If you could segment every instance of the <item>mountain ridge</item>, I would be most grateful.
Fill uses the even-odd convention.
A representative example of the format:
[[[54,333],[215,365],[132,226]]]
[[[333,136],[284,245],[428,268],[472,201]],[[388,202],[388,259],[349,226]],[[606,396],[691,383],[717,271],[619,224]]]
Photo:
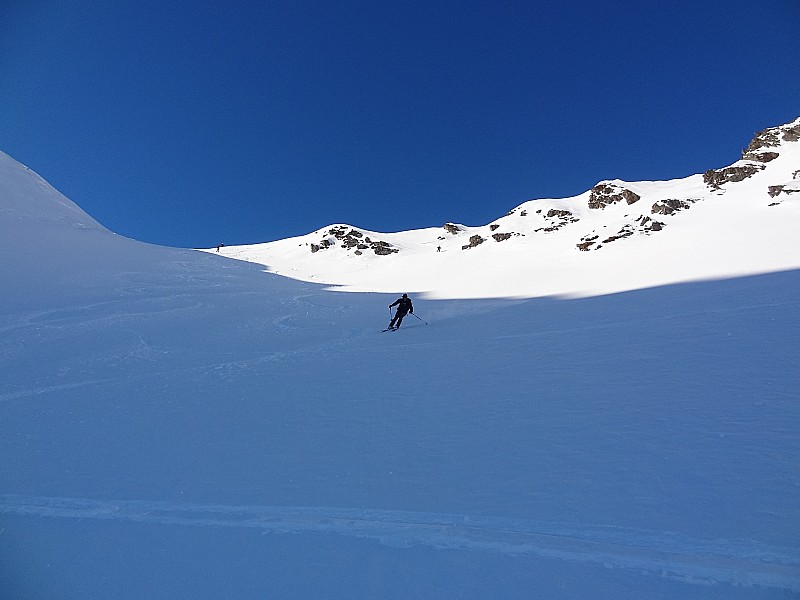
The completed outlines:
[[[438,227],[382,234],[340,222],[301,236],[260,244],[218,248],[220,255],[263,265],[268,271],[307,281],[324,282],[349,291],[423,291],[435,297],[526,296],[615,292],[636,287],[629,277],[614,285],[582,284],[590,270],[612,266],[593,259],[576,262],[575,256],[608,254],[613,248],[622,248],[624,254],[639,255],[640,267],[676,260],[689,268],[685,278],[672,269],[660,277],[650,277],[645,285],[776,271],[800,267],[800,247],[790,239],[800,220],[800,117],[788,123],[758,131],[735,163],[675,180],[629,182],[618,179],[603,180],[579,195],[566,198],[528,200],[486,225],[468,226],[454,221]],[[557,263],[567,278],[556,285],[530,285],[508,284],[514,275],[501,267],[497,274],[498,262],[512,260],[534,280],[549,276],[553,267],[542,255]],[[696,251],[703,251],[707,263],[717,247],[730,247],[733,240],[737,246],[728,258],[719,256],[704,268],[692,267]],[[755,253],[752,259],[741,256],[751,249]],[[667,245],[654,241],[664,236]]]

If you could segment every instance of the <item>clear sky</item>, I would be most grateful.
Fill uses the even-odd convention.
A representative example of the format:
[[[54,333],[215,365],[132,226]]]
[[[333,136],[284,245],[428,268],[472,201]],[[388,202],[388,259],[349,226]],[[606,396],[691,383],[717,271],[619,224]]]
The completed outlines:
[[[335,222],[386,232],[434,226],[450,221],[481,226],[530,198],[573,196],[604,179],[672,179],[733,163],[756,130],[800,117],[800,1],[682,0],[667,2],[566,0],[520,1],[351,0],[185,1],[0,0],[0,149],[35,170],[109,229],[128,237],[171,246],[198,247],[262,242],[303,234]]]

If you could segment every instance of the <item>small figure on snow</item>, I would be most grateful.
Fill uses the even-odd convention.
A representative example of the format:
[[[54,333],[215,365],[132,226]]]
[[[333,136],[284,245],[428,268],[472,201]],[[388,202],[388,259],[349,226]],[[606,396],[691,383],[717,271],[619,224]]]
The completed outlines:
[[[397,306],[396,312],[389,325],[389,329],[398,329],[400,326],[404,317],[409,312],[413,314],[413,305],[411,300],[405,292],[401,298],[397,299],[396,301],[389,305],[390,310],[393,306]]]
[[[216,249],[216,252],[219,253],[221,248],[225,246],[224,244],[219,244]]]

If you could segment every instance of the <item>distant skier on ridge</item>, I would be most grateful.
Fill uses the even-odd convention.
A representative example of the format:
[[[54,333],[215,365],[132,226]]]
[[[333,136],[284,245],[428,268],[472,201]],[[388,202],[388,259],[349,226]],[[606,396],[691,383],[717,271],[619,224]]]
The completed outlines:
[[[409,312],[413,314],[413,305],[411,300],[405,292],[401,298],[397,299],[396,301],[389,305],[390,310],[393,306],[398,306],[394,316],[391,320],[388,327],[390,329],[398,329],[400,326],[404,317]]]

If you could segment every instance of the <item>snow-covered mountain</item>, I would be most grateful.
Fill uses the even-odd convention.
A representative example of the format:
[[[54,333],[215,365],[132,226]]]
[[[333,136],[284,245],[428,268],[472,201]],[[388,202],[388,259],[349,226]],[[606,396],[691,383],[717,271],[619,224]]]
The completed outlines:
[[[486,227],[359,236],[346,227],[268,246],[295,277],[358,286],[406,287],[414,268],[431,271],[416,288],[485,298],[440,300],[414,293],[415,312],[398,332],[381,333],[395,294],[346,293],[264,272],[263,266],[200,252],[147,245],[109,232],[24,166],[0,153],[0,415],[0,598],[18,599],[437,599],[546,599],[783,600],[800,595],[800,370],[800,269],[786,270],[796,258],[797,198],[788,159],[796,148],[786,127],[749,152],[779,154],[767,162],[747,160],[733,167],[766,167],[739,183],[739,170],[707,175],[712,191],[700,176],[680,182],[603,185],[595,196],[606,208],[588,208],[591,192],[572,200],[532,201]],[[488,299],[499,294],[582,293],[627,287],[629,292],[578,298]],[[666,223],[659,232],[636,218],[657,203],[680,212],[649,219]],[[638,233],[608,243],[603,233],[585,252],[577,248],[605,226],[612,236],[632,222]],[[714,275],[716,279],[646,288],[670,278],[686,281]],[[476,234],[487,241],[462,250]],[[759,276],[718,278],[739,271]],[[762,183],[776,195],[766,201]],[[513,235],[496,243],[493,233]]]
[[[691,280],[736,276],[800,268],[800,117],[792,123],[759,131],[735,164],[678,180],[633,182],[606,180],[574,198],[529,200],[486,225],[476,227],[447,222],[443,227],[393,233],[378,233],[343,224],[332,225],[303,236],[262,244],[220,248],[222,255],[265,265],[269,271],[299,279],[335,285],[351,291],[424,291],[437,298],[536,296],[556,294],[581,295],[613,292]]]

